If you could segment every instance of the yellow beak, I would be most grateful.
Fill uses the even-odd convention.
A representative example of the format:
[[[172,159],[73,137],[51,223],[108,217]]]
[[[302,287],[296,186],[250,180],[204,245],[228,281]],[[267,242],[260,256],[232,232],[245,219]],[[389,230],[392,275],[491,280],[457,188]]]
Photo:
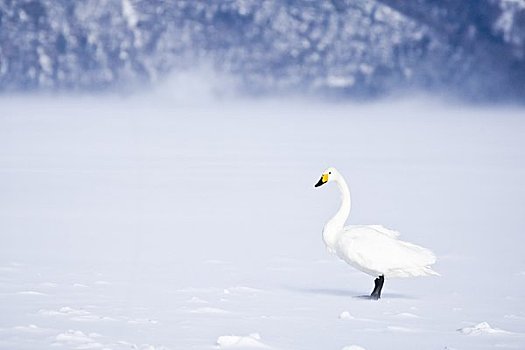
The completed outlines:
[[[320,179],[314,186],[314,187],[318,187],[326,183],[327,182],[328,182],[329,175],[325,173],[324,175],[323,173]]]

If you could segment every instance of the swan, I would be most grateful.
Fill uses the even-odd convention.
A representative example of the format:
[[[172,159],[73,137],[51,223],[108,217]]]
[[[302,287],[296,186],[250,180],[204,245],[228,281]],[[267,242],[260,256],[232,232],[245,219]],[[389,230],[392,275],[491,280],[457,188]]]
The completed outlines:
[[[438,275],[430,266],[436,262],[436,257],[430,250],[408,242],[398,240],[399,233],[379,225],[353,225],[345,227],[344,225],[349,215],[351,207],[350,191],[342,175],[335,168],[331,167],[323,172],[321,178],[315,185],[316,188],[332,181],[338,186],[342,196],[342,203],[335,216],[328,221],[324,227],[322,236],[328,251],[335,254],[350,265],[359,270],[374,277],[374,288],[369,298],[376,300],[380,299],[385,278],[393,278]]]

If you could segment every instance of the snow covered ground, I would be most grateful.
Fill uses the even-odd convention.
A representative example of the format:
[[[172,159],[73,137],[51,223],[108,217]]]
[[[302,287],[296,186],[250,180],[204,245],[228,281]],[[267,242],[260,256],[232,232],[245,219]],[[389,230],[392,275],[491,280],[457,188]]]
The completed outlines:
[[[434,101],[389,101],[365,105],[316,103],[301,101],[228,101],[180,103],[166,95],[116,98],[3,97],[0,102],[0,349],[252,349],[462,349],[525,348],[525,260],[523,252],[525,218],[525,112],[520,109],[458,106]],[[373,280],[326,253],[321,238],[322,227],[340,204],[336,187],[313,188],[324,168],[334,165],[346,176],[352,192],[353,208],[349,223],[381,224],[400,231],[403,239],[431,248],[439,257],[435,267],[442,277],[385,281],[384,298],[377,302],[358,297],[371,292]]]

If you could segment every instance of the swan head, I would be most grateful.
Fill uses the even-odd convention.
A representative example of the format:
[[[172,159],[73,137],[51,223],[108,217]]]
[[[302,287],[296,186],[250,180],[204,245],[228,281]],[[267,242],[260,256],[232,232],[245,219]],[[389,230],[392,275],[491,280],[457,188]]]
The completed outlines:
[[[340,176],[338,171],[334,168],[333,167],[329,167],[322,173],[321,177],[318,182],[314,185],[314,187],[318,187],[323,185],[329,182],[334,182],[338,180],[339,176]]]

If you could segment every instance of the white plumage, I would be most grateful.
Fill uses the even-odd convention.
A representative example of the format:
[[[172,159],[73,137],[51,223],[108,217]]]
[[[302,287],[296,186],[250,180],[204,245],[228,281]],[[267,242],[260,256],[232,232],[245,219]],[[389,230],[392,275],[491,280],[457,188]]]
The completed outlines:
[[[334,168],[328,168],[323,174],[316,187],[320,186],[328,182],[335,182],[341,191],[342,197],[342,205],[334,217],[328,221],[323,230],[323,239],[328,249],[350,265],[361,271],[378,278],[374,289],[375,297],[379,299],[384,278],[408,277],[438,275],[430,266],[435,263],[436,257],[430,250],[411,243],[399,240],[399,233],[379,225],[356,225],[343,227],[351,210],[350,193],[345,181],[339,172]]]
[[[389,230],[379,225],[348,226],[344,228],[337,240],[334,249],[337,255],[351,265],[360,270],[375,277],[382,275],[387,278],[398,277],[409,277],[431,275],[437,274],[429,266],[435,263],[436,259],[433,253],[425,248],[397,239],[397,232]]]

